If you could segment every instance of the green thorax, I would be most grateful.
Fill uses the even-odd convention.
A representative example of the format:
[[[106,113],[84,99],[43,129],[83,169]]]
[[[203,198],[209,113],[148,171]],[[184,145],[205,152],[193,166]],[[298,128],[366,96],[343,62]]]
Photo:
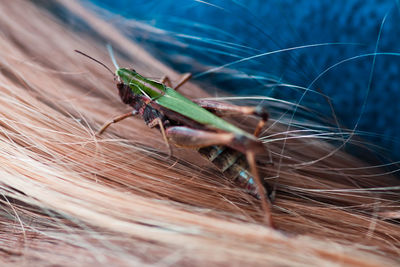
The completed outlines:
[[[158,104],[170,110],[174,111],[206,126],[210,128],[218,129],[246,136],[253,139],[255,137],[215,115],[185,97],[173,89],[168,87],[163,84],[146,78],[131,70],[120,68],[116,72],[123,82],[129,86],[135,94],[148,96]]]

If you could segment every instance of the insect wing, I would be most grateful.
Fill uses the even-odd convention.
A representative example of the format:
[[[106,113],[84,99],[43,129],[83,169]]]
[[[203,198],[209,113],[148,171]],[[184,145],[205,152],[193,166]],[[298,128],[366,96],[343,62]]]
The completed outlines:
[[[213,114],[190,100],[171,88],[167,87],[166,88],[165,94],[155,100],[157,104],[176,112],[202,124],[206,125],[211,128],[214,128],[242,135],[244,135],[253,139],[254,137],[241,129]]]

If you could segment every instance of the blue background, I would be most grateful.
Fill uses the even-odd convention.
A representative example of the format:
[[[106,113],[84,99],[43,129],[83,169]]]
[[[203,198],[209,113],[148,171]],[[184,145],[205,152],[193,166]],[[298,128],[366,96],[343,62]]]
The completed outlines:
[[[361,136],[371,144],[383,147],[387,150],[378,150],[381,155],[387,154],[394,160],[400,159],[400,141],[399,93],[400,79],[399,74],[400,58],[397,54],[400,50],[400,8],[398,0],[317,0],[292,0],[208,1],[208,4],[191,0],[136,1],[120,0],[92,0],[91,2],[112,11],[107,17],[127,34],[164,61],[171,64],[173,68],[194,73],[198,82],[208,82],[216,84],[230,93],[249,95],[262,95],[275,97],[297,103],[301,98],[301,103],[334,121],[327,99],[314,91],[319,91],[331,98],[334,110],[341,125],[351,129],[356,126]],[[202,73],[210,68],[267,52],[312,44],[312,47],[298,49],[262,56],[229,66],[231,72],[225,69],[206,74]],[[280,84],[289,84],[312,89],[303,96],[304,90],[286,86],[276,86]],[[364,56],[376,52],[381,53],[392,53],[386,55]],[[344,62],[324,73],[327,69],[344,60]],[[149,25],[155,28],[144,28],[143,25]],[[322,72],[324,74],[313,83]]]

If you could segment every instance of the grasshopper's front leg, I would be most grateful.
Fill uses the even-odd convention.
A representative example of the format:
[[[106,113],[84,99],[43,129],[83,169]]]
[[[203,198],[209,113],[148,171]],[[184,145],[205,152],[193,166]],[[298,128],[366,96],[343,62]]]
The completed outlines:
[[[114,118],[108,122],[104,124],[100,130],[99,130],[97,134],[100,135],[108,128],[111,124],[119,122],[125,119],[136,115],[137,113],[138,115],[138,111],[134,110],[133,111],[120,115]]]
[[[251,139],[245,136],[238,135],[233,133],[220,133],[202,130],[198,130],[183,126],[168,127],[165,132],[167,137],[174,142],[177,146],[193,148],[197,148],[206,147],[214,145],[222,145],[230,147],[245,154],[258,191],[264,213],[265,222],[271,227],[273,227],[270,204],[263,184],[259,176],[256,165],[255,155],[260,152],[264,151],[262,143],[255,139]]]
[[[252,107],[250,106],[240,106],[222,102],[221,101],[207,100],[194,100],[195,103],[221,117],[225,116],[244,115],[253,115],[257,116],[261,118],[254,131],[254,136],[259,136],[262,129],[268,120],[269,114],[265,108],[261,106]]]

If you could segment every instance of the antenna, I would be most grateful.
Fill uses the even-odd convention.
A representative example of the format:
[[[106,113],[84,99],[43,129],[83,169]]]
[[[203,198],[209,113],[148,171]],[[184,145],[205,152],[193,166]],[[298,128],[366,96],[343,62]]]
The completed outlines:
[[[90,56],[85,53],[78,50],[73,50],[76,52],[96,62],[104,67],[115,77],[115,73],[108,67],[103,63],[96,59]]]
[[[106,44],[108,45],[106,46],[112,61],[116,69],[119,69],[119,67],[114,56],[113,50],[111,45],[110,44]]]

